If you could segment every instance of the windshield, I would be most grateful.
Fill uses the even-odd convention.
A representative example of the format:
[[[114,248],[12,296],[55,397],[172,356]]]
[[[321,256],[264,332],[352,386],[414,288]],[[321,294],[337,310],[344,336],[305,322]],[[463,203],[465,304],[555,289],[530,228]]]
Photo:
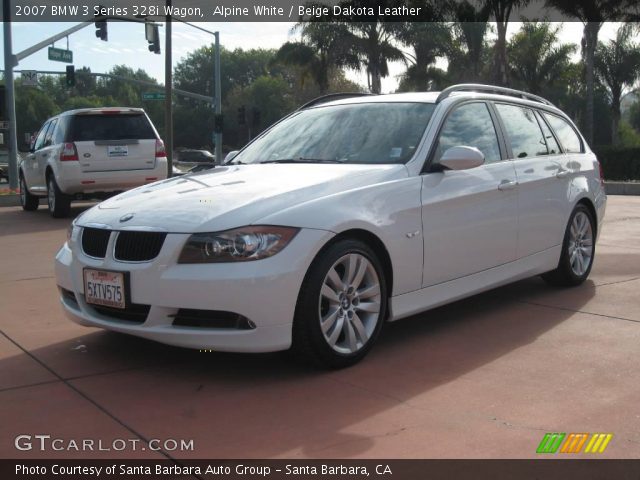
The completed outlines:
[[[299,112],[276,125],[262,137],[256,140],[233,159],[232,163],[240,163],[245,164],[271,162],[318,162],[375,164],[394,163],[404,163],[411,158],[417,147],[435,108],[435,104],[421,103],[364,103],[310,108]]]
[[[132,139],[156,139],[155,134],[149,122],[144,114],[126,114],[122,115],[112,114],[92,115],[77,115],[73,117],[71,131],[68,141],[102,141]]]

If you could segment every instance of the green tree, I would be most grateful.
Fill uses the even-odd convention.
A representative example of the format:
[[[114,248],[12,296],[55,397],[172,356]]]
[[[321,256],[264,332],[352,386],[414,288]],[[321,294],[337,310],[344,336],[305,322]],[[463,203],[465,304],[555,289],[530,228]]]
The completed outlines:
[[[549,22],[525,22],[522,27],[511,39],[508,45],[508,52],[511,64],[511,75],[515,82],[525,90],[532,93],[542,95],[558,83],[570,63],[571,54],[576,50],[576,46],[569,44],[560,44],[558,35],[561,27],[553,27]]]
[[[606,43],[599,42],[595,56],[595,70],[602,83],[607,87],[611,103],[612,116],[611,129],[612,143],[617,146],[620,142],[619,127],[621,115],[620,103],[624,89],[628,87],[632,87],[640,75],[640,47],[632,38],[637,29],[631,24],[623,24],[618,30],[615,38]]]
[[[595,53],[597,47],[599,31],[605,21],[613,21],[625,17],[624,7],[631,3],[627,0],[546,0],[547,5],[558,10],[562,13],[576,18],[582,22],[584,26],[582,44],[582,51],[585,67],[586,91],[585,114],[585,135],[589,144],[594,142],[594,85],[595,73],[594,69]]]
[[[506,37],[509,19],[514,8],[518,8],[527,4],[530,0],[485,0],[486,7],[488,7],[496,21],[497,39],[494,46],[495,62],[496,69],[495,72],[495,80],[497,84],[505,86],[509,84],[508,72],[509,73],[507,53],[507,44]]]
[[[36,87],[23,86],[19,80],[17,80],[15,89],[16,95],[15,100],[18,144],[29,143],[25,141],[25,134],[33,134],[37,132],[45,120],[60,112],[59,108],[47,93]]]
[[[311,78],[319,87],[321,93],[326,93],[329,88],[329,81],[334,72],[343,68],[357,69],[359,65],[358,57],[352,52],[350,46],[351,34],[348,30],[346,25],[333,22],[310,22],[298,24],[295,28],[300,29],[302,34],[302,42],[287,42],[275,53],[274,63],[283,63],[287,65],[300,67],[300,78],[302,85],[307,78]]]
[[[478,8],[465,0],[453,6],[453,13],[456,20],[453,25],[453,38],[447,55],[449,62],[448,70],[450,81],[455,82],[480,82],[489,77],[482,69],[489,64],[489,46],[485,35],[490,31],[489,18],[492,12],[488,4]]]

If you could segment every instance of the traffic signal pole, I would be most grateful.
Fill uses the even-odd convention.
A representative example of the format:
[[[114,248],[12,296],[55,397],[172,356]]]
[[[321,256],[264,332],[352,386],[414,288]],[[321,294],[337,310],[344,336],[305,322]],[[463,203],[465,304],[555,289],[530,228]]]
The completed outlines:
[[[172,30],[171,15],[166,15],[165,30],[165,120],[165,148],[167,159],[168,177],[173,176],[173,113],[172,90]],[[172,0],[166,0],[167,12],[171,12]]]
[[[10,3],[9,0],[4,0],[3,5],[3,17],[5,21],[3,26],[4,44],[5,80],[6,113],[8,118],[9,126],[9,142],[8,146],[9,162],[9,186],[12,191],[18,188],[17,165],[17,127],[15,107],[13,69],[17,63],[16,59],[12,54],[11,17]]]
[[[215,39],[214,78],[215,91],[214,95],[215,99],[215,115],[218,116],[222,114],[221,105],[221,84],[220,61],[220,40],[219,32],[215,31]],[[215,161],[218,166],[222,164],[222,131],[216,131],[215,136]]]

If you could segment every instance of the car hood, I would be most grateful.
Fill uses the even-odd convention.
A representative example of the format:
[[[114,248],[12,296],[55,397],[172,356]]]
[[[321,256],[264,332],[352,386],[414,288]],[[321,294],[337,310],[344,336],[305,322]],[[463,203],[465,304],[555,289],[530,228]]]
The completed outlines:
[[[82,214],[76,222],[81,226],[96,224],[115,229],[151,228],[171,232],[193,232],[218,231],[258,222],[261,218],[290,207],[342,192],[374,184],[406,177],[408,173],[404,165],[303,164],[258,164],[225,166],[199,173],[169,179],[140,187],[118,195],[99,204]]]

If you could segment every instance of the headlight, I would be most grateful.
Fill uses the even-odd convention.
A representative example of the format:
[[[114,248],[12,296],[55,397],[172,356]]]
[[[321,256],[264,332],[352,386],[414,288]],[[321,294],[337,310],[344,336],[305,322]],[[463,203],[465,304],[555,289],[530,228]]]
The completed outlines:
[[[299,232],[297,228],[273,226],[248,226],[226,231],[210,233],[198,233],[191,235],[184,247],[177,263],[212,263],[246,261],[256,260],[272,256],[282,250],[294,237]]]

